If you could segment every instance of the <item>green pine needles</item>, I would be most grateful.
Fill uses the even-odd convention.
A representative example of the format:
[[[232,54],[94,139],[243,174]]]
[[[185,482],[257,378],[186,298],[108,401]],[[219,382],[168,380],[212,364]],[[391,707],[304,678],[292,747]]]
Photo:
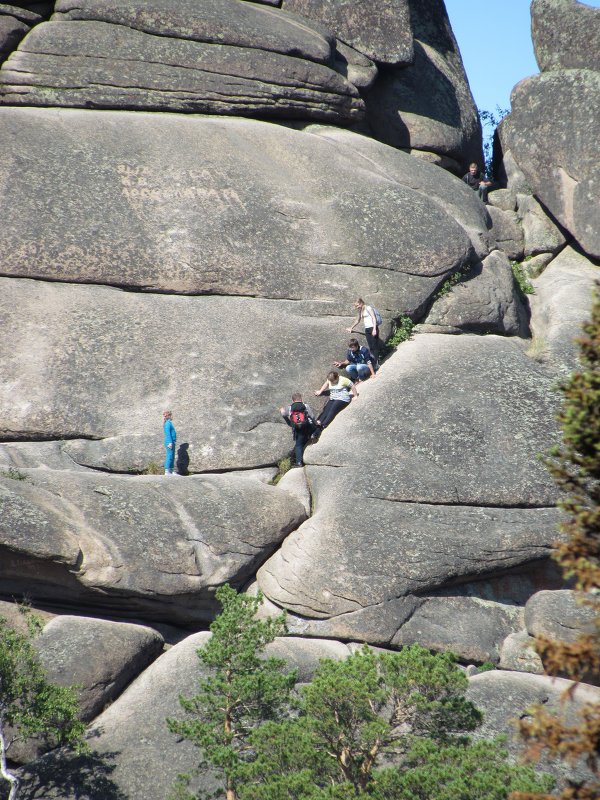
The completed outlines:
[[[77,717],[79,708],[75,688],[50,684],[38,659],[33,644],[33,638],[41,628],[39,620],[25,611],[29,628],[25,634],[8,626],[6,618],[0,617],[0,778],[10,786],[8,800],[18,800],[19,780],[8,768],[6,757],[15,741],[37,735],[47,737],[53,744],[70,746],[81,752],[86,749],[82,739],[85,726]],[[3,787],[0,781],[0,793]]]
[[[222,779],[222,789],[212,796],[233,800],[344,800],[359,797],[390,800],[505,800],[511,790],[546,790],[553,784],[549,778],[536,776],[531,767],[509,765],[501,741],[471,741],[468,735],[481,723],[481,714],[465,696],[469,680],[456,666],[453,654],[433,654],[416,644],[399,652],[377,655],[366,646],[343,661],[322,660],[311,682],[292,692],[295,675],[283,673],[283,661],[261,657],[263,647],[286,629],[284,616],[264,622],[254,619],[261,599],[242,596],[226,585],[216,593],[224,611],[211,627],[213,637],[198,653],[202,668],[211,668],[210,677],[201,678],[197,696],[181,702],[190,719],[183,722],[168,720],[169,729],[199,746],[203,759],[198,769],[215,768]],[[171,797],[181,799],[209,797],[207,792],[190,793],[190,776],[182,776]]]

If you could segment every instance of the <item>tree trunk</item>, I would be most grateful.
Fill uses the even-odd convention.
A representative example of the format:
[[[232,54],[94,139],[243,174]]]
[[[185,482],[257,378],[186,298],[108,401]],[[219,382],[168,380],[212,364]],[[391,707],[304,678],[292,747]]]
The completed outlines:
[[[8,800],[17,800],[19,784],[18,778],[8,771],[6,761],[6,745],[2,722],[0,719],[0,774],[5,780],[11,784]]]

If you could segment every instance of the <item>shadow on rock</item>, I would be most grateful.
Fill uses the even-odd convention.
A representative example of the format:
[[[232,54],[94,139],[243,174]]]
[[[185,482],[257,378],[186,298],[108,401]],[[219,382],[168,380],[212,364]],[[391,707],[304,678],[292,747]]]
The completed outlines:
[[[176,471],[181,475],[188,475],[190,461],[189,450],[189,443],[185,442],[178,447],[176,458]]]
[[[81,755],[57,751],[20,770],[19,775],[21,783],[19,795],[21,800],[66,800],[73,798],[80,800],[128,800],[126,796],[111,778],[116,766],[115,762],[119,752],[107,752],[100,755],[94,752]]]

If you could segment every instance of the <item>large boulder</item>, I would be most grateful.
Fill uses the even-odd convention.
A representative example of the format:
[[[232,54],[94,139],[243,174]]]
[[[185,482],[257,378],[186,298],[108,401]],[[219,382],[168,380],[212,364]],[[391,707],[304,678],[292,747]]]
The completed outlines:
[[[413,59],[413,39],[409,4],[409,0],[376,0],[366,3],[362,0],[282,0],[282,8],[320,22],[332,31],[338,38],[375,61],[394,65],[411,63]]]
[[[512,91],[512,111],[503,126],[503,138],[526,177],[536,197],[558,222],[569,231],[584,251],[595,258],[600,257],[600,228],[597,223],[600,216],[600,194],[597,189],[600,182],[600,163],[597,156],[597,131],[600,126],[600,72],[587,69],[571,69],[547,72],[520,82]]]
[[[548,252],[555,254],[565,246],[566,239],[563,233],[548,216],[534,197],[528,194],[517,194],[517,213],[522,222],[523,244],[523,253],[525,257],[529,257]]]
[[[193,744],[167,732],[165,720],[184,716],[178,700],[180,695],[188,697],[196,693],[198,680],[203,673],[195,651],[207,642],[209,634],[201,633],[190,636],[175,646],[153,663],[89,729],[88,736],[91,754],[78,757],[59,751],[49,754],[22,771],[23,784],[21,790],[23,800],[41,799],[70,800],[83,797],[92,800],[164,800],[178,774],[191,772],[200,762],[200,754]],[[297,638],[285,638],[267,646],[267,654],[285,658],[290,669],[299,669],[299,679],[305,681],[311,678],[320,658],[342,658],[350,653],[346,646],[336,642],[306,642]],[[214,792],[217,787],[214,773],[205,768],[195,779],[191,788]]]
[[[325,137],[251,120],[71,110],[2,108],[0,112],[0,135],[5,144],[0,172],[0,212],[4,221],[0,231],[0,271],[5,275],[106,284],[155,291],[311,300],[315,312],[324,300],[326,313],[347,312],[359,292],[389,315],[420,310],[448,274],[470,260],[473,247],[463,225],[456,221],[442,199],[456,191],[452,177],[374,142],[384,160],[395,163],[394,173],[382,171],[377,162],[357,158],[354,150]],[[470,211],[471,226],[486,231],[485,216],[475,222]],[[52,203],[53,215],[39,213],[44,205]],[[421,182],[428,181],[432,191],[418,191]],[[349,143],[366,138],[349,133]],[[245,334],[250,341],[255,333],[251,327]]]
[[[0,536],[1,565],[0,570],[3,592],[8,594],[98,607],[121,616],[138,616],[182,624],[210,619],[216,608],[214,588],[227,581],[239,587],[290,531],[296,529],[307,516],[303,506],[288,493],[252,478],[232,475],[184,478],[154,477],[127,477],[43,469],[28,471],[25,481],[0,477],[0,496],[3,509]]]
[[[258,48],[208,43],[150,33],[130,27],[97,20],[65,21],[58,15],[50,21],[36,27],[0,71],[0,103],[7,105],[47,106],[181,111],[210,114],[329,120],[342,123],[360,119],[365,113],[357,89],[330,67],[312,60]],[[289,21],[290,37],[299,27]]]
[[[29,31],[33,24],[39,21],[41,17],[35,13],[10,5],[0,3],[0,65],[17,46],[20,41]]]
[[[594,608],[582,603],[585,598],[579,593],[572,590],[539,591],[529,599],[525,607],[525,623],[527,631],[531,636],[544,636],[557,641],[572,644],[581,636],[587,634],[594,634],[596,630],[595,621],[597,614]]]
[[[588,318],[591,309],[592,293],[596,282],[600,280],[600,269],[571,247],[567,247],[546,267],[540,276],[532,281],[536,292],[530,296],[532,334],[543,346],[547,363],[564,376],[578,368],[578,349],[575,339],[582,334],[581,323]]]
[[[556,439],[553,418],[556,406],[550,375],[529,360],[517,343],[500,337],[448,336],[429,333],[401,346],[396,355],[383,366],[376,380],[361,387],[360,396],[304,455],[313,499],[313,516],[286,539],[281,548],[258,571],[258,584],[270,600],[303,617],[323,621],[312,627],[312,636],[332,629],[329,618],[337,618],[348,631],[353,615],[352,635],[378,644],[390,641],[423,603],[423,598],[448,593],[448,587],[479,581],[479,597],[485,598],[485,581],[507,571],[527,571],[548,557],[557,529],[556,488],[536,457]],[[502,622],[481,646],[497,660],[499,644],[516,626]],[[448,617],[465,602],[452,599],[446,604]]]
[[[532,36],[536,58],[541,71],[579,68],[600,70],[600,10],[577,0],[534,0],[531,4]]]
[[[411,19],[414,38],[414,63],[406,67],[382,67],[378,79],[366,95],[368,121],[376,138],[396,147],[430,151],[450,157],[460,164],[467,164],[472,161],[482,163],[481,127],[458,47],[448,19],[443,0],[409,0]]]

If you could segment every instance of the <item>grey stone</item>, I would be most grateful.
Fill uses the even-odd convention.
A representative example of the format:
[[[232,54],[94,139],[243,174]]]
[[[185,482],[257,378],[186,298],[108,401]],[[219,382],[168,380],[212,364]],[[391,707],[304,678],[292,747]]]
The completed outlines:
[[[462,165],[454,159],[447,156],[424,150],[412,149],[406,148],[405,152],[412,156],[420,159],[428,163],[434,164],[448,171],[457,176],[462,175]]]
[[[499,164],[496,169],[497,178],[507,190],[511,205],[510,210],[516,210],[516,193],[529,194],[533,193],[531,187],[525,175],[517,163],[513,154],[508,146],[506,130],[506,121],[509,117],[505,117],[497,127],[498,141],[502,157]],[[492,191],[488,196],[494,198],[496,191]],[[492,199],[491,204],[495,204]]]
[[[569,231],[584,251],[593,257],[600,258],[600,194],[597,190],[600,180],[600,163],[598,159],[597,132],[600,126],[600,73],[583,69],[549,72],[520,82],[513,90],[511,100],[513,110],[503,124],[503,132],[509,147],[531,186],[535,196],[560,224]]]
[[[113,23],[160,36],[273,51],[322,63],[330,63],[332,59],[334,36],[322,27],[283,11],[239,0],[178,0],[177,4],[169,0],[147,0],[143,3],[123,3],[112,0],[56,0],[54,20],[93,20]]]
[[[576,0],[533,0],[531,5],[532,37],[536,58],[541,71],[578,68],[600,70],[600,11]]]
[[[378,68],[371,60],[354,49],[339,41],[336,44],[335,60],[333,66],[335,70],[345,77],[352,84],[361,90],[368,89],[373,83],[377,77],[378,73]]]
[[[361,166],[377,169],[386,179],[396,181],[407,187],[432,199],[460,224],[467,233],[477,256],[484,259],[495,242],[490,232],[491,222],[485,207],[470,188],[450,175],[432,168],[426,159],[412,157],[415,150],[408,154],[378,142],[369,137],[355,134],[337,127],[314,124],[306,127],[305,131],[327,139],[335,143],[337,147],[352,155],[355,164],[358,155]],[[434,232],[430,229],[426,236],[431,236]]]
[[[553,259],[555,255],[552,253],[542,253],[529,257],[521,263],[521,267],[528,278],[531,279],[538,278]]]
[[[199,752],[192,744],[166,731],[165,718],[183,718],[178,696],[190,697],[196,693],[198,679],[204,675],[195,652],[208,641],[210,634],[200,633],[188,637],[156,660],[88,729],[88,742],[92,750],[89,756],[76,757],[58,750],[30,765],[22,772],[23,784],[21,790],[24,800],[39,798],[58,800],[73,800],[84,797],[89,800],[160,800],[166,797],[178,773],[190,773],[199,761]],[[321,657],[341,658],[348,654],[348,648],[337,642],[304,642],[300,639],[291,637],[269,644],[266,654],[285,658],[290,668],[298,668],[300,679],[310,679]],[[214,792],[217,786],[214,773],[206,769],[195,777],[190,788],[194,791]]]
[[[15,602],[0,600],[0,616],[6,621],[8,626],[21,633],[27,633],[29,629],[26,615],[22,613],[20,605]],[[29,605],[27,606],[34,615],[38,617],[43,623],[48,622],[53,619],[55,615],[51,612],[39,608],[34,606]]]
[[[34,11],[29,10],[25,7],[21,7],[15,4],[10,4],[0,3],[0,16],[10,16],[27,24],[28,28],[42,20],[42,16]],[[37,5],[33,3],[25,4],[25,6],[30,5]]]
[[[85,471],[86,467],[77,464],[64,450],[65,442],[57,441],[46,442],[42,441],[22,442],[17,441],[0,444],[0,473],[6,478],[12,469],[18,473],[23,469],[33,469],[43,467],[55,470],[74,470]]]
[[[81,603],[122,616],[137,616],[183,624],[211,619],[215,612],[214,588],[227,581],[239,586],[273,550],[279,541],[306,518],[305,510],[290,494],[259,481],[230,475],[179,479],[164,477],[127,477],[47,470],[30,470],[26,481],[0,479],[0,500],[2,505],[1,560],[0,575],[4,593],[57,601],[70,605]]]
[[[454,651],[463,661],[480,663],[487,662],[498,663],[500,656],[500,644],[505,636],[518,630],[522,623],[522,612],[519,608],[470,597],[447,596],[429,598],[423,602],[401,628],[391,642],[392,646],[399,647],[416,643],[435,651]]]
[[[291,0],[283,0],[282,8],[299,14],[307,18],[317,20],[331,30],[338,38],[375,61],[394,65],[411,63],[413,59],[413,42],[409,0],[374,0],[368,4],[360,0]]]
[[[565,376],[578,368],[578,349],[574,339],[581,334],[581,324],[589,318],[592,299],[592,293],[595,282],[600,279],[600,269],[582,255],[568,246],[556,257],[550,263],[539,277],[532,281],[536,292],[530,296],[531,318],[531,328],[534,339],[543,343],[547,351],[547,360]]]
[[[426,319],[426,323],[446,327],[451,327],[468,332],[493,333],[508,335],[524,335],[527,329],[527,313],[517,293],[510,263],[506,253],[498,250],[492,252],[481,264],[475,267],[459,282],[450,288],[447,293],[435,300],[431,310]]]
[[[12,51],[15,50],[19,42],[27,33],[31,29],[28,24],[12,15],[8,10],[11,7],[0,5],[0,63],[5,60]]]
[[[493,670],[470,677],[467,696],[474,704],[485,711],[483,723],[474,733],[475,738],[490,738],[500,735],[507,735],[506,747],[515,756],[523,756],[524,746],[515,733],[515,720],[525,718],[531,705],[540,704],[547,710],[560,710],[561,699],[568,690],[571,701],[564,706],[568,723],[574,721],[576,712],[587,702],[600,703],[600,689],[583,684],[576,685],[571,681],[539,675]],[[548,763],[543,757],[536,761],[536,769],[550,772],[560,779],[571,778],[575,780],[590,779],[590,773],[581,763],[571,768],[566,761],[558,760]]]
[[[544,674],[544,670],[540,657],[535,650],[533,637],[529,636],[526,631],[520,631],[508,635],[502,644],[500,654],[499,667],[503,670],[523,672],[538,674]]]
[[[550,253],[554,254],[564,247],[566,239],[562,232],[547,215],[537,201],[530,195],[517,194],[518,216],[522,221],[522,228],[524,243],[524,256],[528,257],[542,253]]]
[[[516,193],[509,189],[505,188],[504,189],[500,188],[490,192],[488,196],[488,203],[490,207],[495,207],[504,211],[516,212]]]
[[[368,121],[376,138],[396,147],[433,151],[448,156],[465,165],[472,161],[482,164],[481,127],[458,47],[448,19],[443,0],[409,0],[414,40],[414,62],[411,66],[399,68],[389,67],[380,69],[380,76],[366,97]]]
[[[489,206],[488,211],[493,222],[492,232],[495,237],[498,247],[507,255],[508,259],[520,261],[523,257],[524,253],[524,234],[523,229],[519,223],[519,218],[514,211],[503,210],[494,206]]]
[[[363,116],[363,104],[355,87],[327,65],[266,50],[157,36],[124,26],[97,21],[53,21],[36,26],[0,71],[0,102],[6,105],[50,106],[188,112],[211,114],[331,120],[340,123],[358,120]]]
[[[290,469],[281,479],[277,485],[279,488],[288,492],[304,507],[307,515],[309,516],[311,511],[311,496],[304,470],[298,469]]]
[[[362,385],[359,397],[304,455],[313,499],[313,514],[258,571],[258,584],[270,600],[308,618],[326,618],[349,613],[409,595],[422,595],[452,584],[478,580],[545,559],[556,536],[556,489],[536,455],[546,450],[557,435],[553,417],[557,400],[545,371],[531,364],[517,344],[500,337],[421,335],[401,346],[395,356],[383,365],[376,380]]]
[[[328,139],[264,122],[240,119],[76,110],[0,108],[0,139],[3,143],[0,203],[0,271],[5,275],[133,287],[144,291],[211,294],[309,300],[314,313],[347,313],[359,293],[364,294],[386,317],[423,308],[447,274],[471,259],[472,244],[443,198],[454,192],[454,180],[440,170],[373,142],[374,150],[396,167],[392,177],[373,162],[362,158],[357,169],[356,152]],[[412,187],[425,181],[440,188],[429,195]],[[40,204],[52,204],[54,215],[40,214]],[[254,325],[244,331],[245,340],[252,342]],[[476,217],[469,206],[458,219]],[[349,142],[366,138],[349,133]],[[454,207],[463,201],[457,189]],[[485,216],[477,225],[485,231]]]
[[[592,634],[597,630],[594,621],[597,616],[593,607],[581,604],[578,600],[582,595],[572,590],[556,590],[554,591],[541,591],[533,595],[528,601],[525,607],[525,621],[527,632],[532,636],[544,636],[562,642],[572,644],[583,634]]]

